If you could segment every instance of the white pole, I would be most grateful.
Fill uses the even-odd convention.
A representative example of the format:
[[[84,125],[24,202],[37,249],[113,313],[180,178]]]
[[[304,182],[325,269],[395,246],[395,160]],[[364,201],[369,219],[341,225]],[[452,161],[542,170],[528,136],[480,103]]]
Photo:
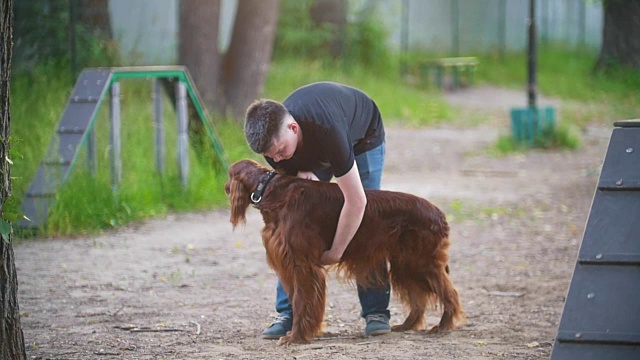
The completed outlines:
[[[111,160],[112,182],[112,190],[115,191],[120,183],[122,178],[121,153],[120,118],[120,85],[118,82],[114,82],[111,87],[111,98],[110,107],[111,129],[110,136],[111,148]]]
[[[157,173],[164,174],[165,168],[165,145],[163,121],[163,112],[162,89],[162,85],[159,79],[155,78],[154,81],[153,90],[154,112],[155,145],[156,157],[155,156],[156,166]]]
[[[187,128],[188,124],[186,91],[186,87],[184,83],[178,81],[177,85],[176,98],[177,103],[176,105],[178,120],[178,164],[183,188],[187,188],[188,180],[189,163],[188,154],[188,135]]]

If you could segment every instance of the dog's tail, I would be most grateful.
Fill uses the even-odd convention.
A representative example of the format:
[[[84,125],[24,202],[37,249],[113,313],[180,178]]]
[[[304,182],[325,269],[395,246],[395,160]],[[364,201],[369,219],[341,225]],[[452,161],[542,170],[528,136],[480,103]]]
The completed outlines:
[[[448,262],[449,258],[448,253],[450,242],[448,238],[444,238],[435,253],[433,259],[435,267],[428,277],[428,281],[434,295],[431,300],[441,306],[443,313],[440,323],[431,329],[430,332],[446,331],[453,330],[466,322],[466,317],[463,310],[458,292],[456,290],[450,277],[450,270]]]

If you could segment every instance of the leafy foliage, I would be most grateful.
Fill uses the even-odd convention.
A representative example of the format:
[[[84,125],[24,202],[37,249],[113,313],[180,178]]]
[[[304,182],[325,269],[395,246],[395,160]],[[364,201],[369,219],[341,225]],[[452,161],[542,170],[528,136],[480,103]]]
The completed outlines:
[[[366,68],[374,69],[387,72],[393,68],[393,58],[391,52],[386,46],[388,35],[387,31],[380,21],[376,21],[375,16],[366,17],[356,22],[352,23],[348,30],[347,45],[347,49],[345,55],[345,62],[348,64],[357,64]]]
[[[12,66],[14,71],[31,71],[36,69],[37,65],[50,62],[61,62],[70,63],[75,60],[79,67],[96,66],[110,66],[117,62],[118,56],[115,43],[107,39],[100,38],[86,29],[83,25],[76,21],[73,25],[75,37],[76,60],[72,58],[69,35],[71,0],[28,0],[28,1],[14,1],[14,42]]]
[[[281,10],[274,48],[274,57],[279,60],[292,57],[303,60],[320,60],[335,66],[349,67],[356,66],[383,71],[391,70],[393,57],[386,45],[388,36],[386,29],[376,18],[375,12],[361,16],[347,23],[346,33],[341,33],[336,25],[327,23],[315,24],[310,15],[310,9],[313,4],[313,0],[284,0],[281,4]],[[345,38],[342,53],[336,58],[332,57],[331,45],[336,36]]]
[[[596,52],[584,49],[572,50],[561,44],[553,44],[539,48],[537,69],[538,89],[541,94],[584,103],[578,108],[569,108],[561,109],[561,120],[581,127],[587,123],[595,120],[635,118],[640,111],[640,98],[636,95],[640,86],[640,72],[624,67],[610,68],[606,72],[593,70],[599,56]],[[526,82],[526,55],[522,53],[505,54],[502,59],[498,54],[487,53],[479,55],[480,62],[477,73],[478,81],[496,85],[524,89]],[[597,107],[592,105],[602,105]]]
[[[69,0],[57,1],[48,1],[37,0],[33,1],[14,1],[14,53],[13,64],[16,69],[25,68],[30,68],[45,59],[68,59],[69,53],[68,46]]]
[[[305,58],[321,58],[326,57],[328,53],[329,44],[333,38],[333,33],[334,27],[329,24],[325,24],[318,26],[313,23],[310,14],[310,9],[313,3],[313,0],[285,0],[281,2],[279,19],[273,53],[276,58],[295,56]]]
[[[574,133],[570,131],[568,126],[561,124],[558,126],[547,128],[542,130],[541,134],[534,139],[533,146],[539,148],[550,149],[554,148],[575,149],[579,148],[581,142],[579,137]]]
[[[555,126],[543,129],[539,135],[534,138],[531,144],[516,142],[512,136],[508,135],[501,135],[488,151],[498,156],[516,152],[524,152],[530,148],[551,149],[565,149],[574,150],[579,148],[581,144],[580,136],[576,135],[575,131],[571,131],[571,126],[564,124],[559,124]]]
[[[227,175],[215,171],[207,160],[214,156],[213,152],[190,150],[190,184],[182,190],[177,169],[175,149],[176,134],[175,115],[170,104],[165,104],[167,173],[158,177],[153,160],[153,142],[152,107],[149,96],[151,84],[145,80],[122,83],[123,183],[114,193],[111,187],[109,167],[107,106],[103,106],[97,120],[98,140],[98,175],[93,179],[85,168],[86,154],[82,153],[75,170],[63,191],[59,193],[46,230],[49,235],[89,233],[120,226],[152,216],[160,216],[172,211],[194,211],[224,206],[227,202],[223,189]],[[323,80],[342,82],[362,89],[375,99],[387,124],[398,126],[423,126],[457,119],[458,112],[447,104],[436,90],[405,83],[406,78],[400,75],[398,58],[384,47],[384,31],[372,20],[353,21],[348,30],[349,40],[342,59],[331,60],[326,49],[331,29],[311,27],[311,20],[288,15],[285,7],[281,20],[276,58],[270,69],[263,96],[282,101],[293,89],[311,82]],[[13,72],[11,93],[12,131],[13,137],[12,158],[21,157],[12,168],[14,198],[20,202],[46,150],[71,90],[73,77],[68,70],[68,60],[63,58],[50,61],[39,61],[27,72]],[[542,48],[539,55],[539,86],[542,93],[587,103],[606,104],[609,118],[623,114],[637,114],[640,109],[640,99],[635,95],[640,87],[640,75],[621,69],[604,74],[592,72],[595,55],[554,48]],[[499,60],[494,54],[482,54],[478,73],[478,80],[493,84],[523,88],[526,75],[524,55],[510,54]],[[569,129],[594,119],[587,109],[581,108],[580,112],[564,109],[559,116],[563,122],[544,141],[536,140],[536,145],[547,148],[567,147],[573,148],[579,145],[579,139]],[[225,119],[214,119],[217,132],[230,162],[243,158],[261,159],[247,147],[240,125]],[[521,150],[507,137],[501,137],[495,146],[497,153]],[[288,1],[282,3],[294,9],[309,6],[310,1]],[[457,126],[469,126],[469,119],[464,118]],[[295,34],[294,29],[303,29],[301,33]]]

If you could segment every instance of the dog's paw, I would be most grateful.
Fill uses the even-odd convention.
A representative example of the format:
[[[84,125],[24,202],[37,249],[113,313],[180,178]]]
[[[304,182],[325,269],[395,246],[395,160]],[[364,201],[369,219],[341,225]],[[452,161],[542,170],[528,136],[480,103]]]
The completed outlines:
[[[278,342],[279,347],[280,346],[287,346],[293,344],[307,344],[310,342],[309,341],[301,337],[293,335],[292,336],[290,331],[286,336],[281,337]]]
[[[400,325],[394,325],[391,327],[393,332],[404,332],[409,330],[411,329],[407,327],[403,324],[398,324]]]
[[[454,326],[450,325],[443,326],[442,324],[438,324],[427,330],[427,334],[440,334],[448,332],[454,330],[455,328]]]
[[[290,335],[280,337],[278,342],[278,346],[288,346],[292,343],[292,339]]]

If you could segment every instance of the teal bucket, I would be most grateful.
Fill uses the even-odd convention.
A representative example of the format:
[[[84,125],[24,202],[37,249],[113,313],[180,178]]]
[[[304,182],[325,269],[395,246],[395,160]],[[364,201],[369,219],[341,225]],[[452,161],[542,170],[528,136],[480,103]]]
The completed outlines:
[[[532,144],[535,138],[541,135],[548,130],[552,130],[555,126],[555,109],[551,107],[541,108],[533,108],[518,109],[511,109],[511,115],[512,135],[514,140],[518,143]]]

